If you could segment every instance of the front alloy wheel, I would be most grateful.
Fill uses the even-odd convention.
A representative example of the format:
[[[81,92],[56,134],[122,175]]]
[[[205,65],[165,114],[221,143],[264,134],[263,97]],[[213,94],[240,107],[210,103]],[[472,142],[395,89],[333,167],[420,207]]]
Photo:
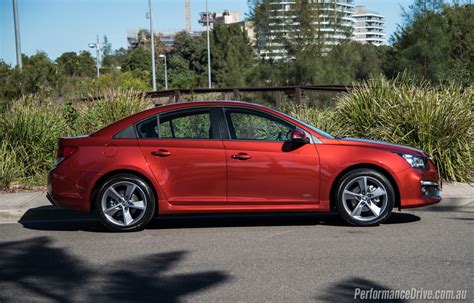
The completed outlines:
[[[339,184],[336,204],[338,212],[344,220],[353,225],[365,226],[370,225],[374,225],[382,222],[389,217],[394,206],[395,198],[393,187],[389,180],[383,175],[376,171],[368,169],[359,169],[350,172],[344,176]]]
[[[108,229],[116,231],[133,231],[143,229],[153,216],[155,209],[155,202],[153,192],[147,183],[140,178],[133,175],[117,175],[106,181],[101,187],[97,196],[96,205],[96,210],[101,221]]]

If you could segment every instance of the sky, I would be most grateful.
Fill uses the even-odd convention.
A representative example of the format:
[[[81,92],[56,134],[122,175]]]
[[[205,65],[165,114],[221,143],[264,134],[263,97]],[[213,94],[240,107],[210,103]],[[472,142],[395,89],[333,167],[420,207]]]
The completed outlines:
[[[106,36],[114,49],[127,46],[127,33],[136,29],[149,27],[149,22],[145,15],[148,10],[148,0],[18,0],[21,45],[22,53],[29,55],[34,54],[38,51],[45,51],[48,55],[53,60],[64,52],[88,50],[88,44],[95,41],[97,35]],[[182,30],[184,26],[184,0],[152,0],[152,10],[154,22],[154,32],[173,32]],[[12,0],[0,0],[0,59],[9,64],[16,64],[14,32]],[[370,10],[383,14],[386,19],[386,28],[387,40],[396,29],[401,20],[402,7],[408,7],[414,0],[355,0],[354,5],[364,5]],[[225,10],[238,11],[241,18],[245,18],[248,9],[247,0],[208,0],[209,11],[218,12]],[[205,0],[191,0],[191,11],[193,30],[201,29],[197,22],[200,12],[205,11]]]

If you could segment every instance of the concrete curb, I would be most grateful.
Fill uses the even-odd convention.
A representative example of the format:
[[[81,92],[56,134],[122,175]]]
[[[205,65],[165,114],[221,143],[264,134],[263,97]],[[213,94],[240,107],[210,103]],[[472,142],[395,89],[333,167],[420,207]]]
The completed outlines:
[[[23,192],[21,193],[6,193],[0,194],[0,223],[34,222],[49,221],[88,220],[96,220],[93,214],[82,213],[52,206],[47,199],[45,192]],[[474,212],[474,187],[466,183],[448,183],[443,186],[442,196],[443,200],[437,204],[425,207],[412,209],[422,211],[465,211]]]

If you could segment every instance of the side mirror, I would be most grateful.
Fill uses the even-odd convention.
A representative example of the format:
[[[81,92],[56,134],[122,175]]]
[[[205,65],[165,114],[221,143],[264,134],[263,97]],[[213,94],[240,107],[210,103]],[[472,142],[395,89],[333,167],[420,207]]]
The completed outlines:
[[[293,143],[306,144],[310,142],[309,136],[308,138],[305,132],[305,131],[299,128],[296,128],[292,131],[291,136],[291,140]]]

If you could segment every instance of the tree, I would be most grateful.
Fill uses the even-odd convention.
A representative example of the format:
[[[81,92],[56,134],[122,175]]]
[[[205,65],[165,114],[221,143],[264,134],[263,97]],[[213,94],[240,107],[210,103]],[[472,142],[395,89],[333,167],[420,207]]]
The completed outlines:
[[[18,88],[21,94],[26,94],[43,93],[58,87],[57,86],[60,75],[56,71],[56,67],[44,52],[38,52],[34,55],[30,56],[22,55],[23,68],[22,71],[18,71],[13,74],[13,81],[17,81]]]
[[[126,58],[128,54],[128,50],[122,47],[122,48],[118,49],[107,55],[103,57],[102,62],[102,67],[101,71],[104,73],[114,72],[118,72],[120,69],[122,64]]]
[[[167,57],[168,71],[168,79],[170,88],[192,88],[196,86],[198,81],[196,73],[194,70],[189,69],[189,63],[184,58],[177,54],[172,54]],[[162,83],[162,87],[166,86],[165,85],[164,72],[164,65],[160,65],[158,73],[159,73],[158,80]]]
[[[112,52],[112,46],[108,39],[106,35],[103,36],[103,41],[101,46],[102,50],[102,56],[104,57],[110,55]]]
[[[193,71],[197,74],[204,74],[207,69],[207,47],[206,42],[205,35],[191,37],[188,32],[180,32],[175,36],[173,48],[171,51],[171,54],[179,56],[183,58],[188,64],[188,68]],[[205,81],[202,83],[205,84]]]
[[[423,16],[428,13],[440,13],[443,9],[445,0],[414,0],[414,3],[408,7],[408,10],[402,8],[402,16],[406,25],[408,26],[412,24],[416,19]]]
[[[139,47],[130,52],[124,60],[121,66],[122,70],[127,71],[141,70],[139,71],[147,70],[151,70],[151,63],[150,59],[151,57],[150,51],[143,48]]]
[[[411,24],[400,28],[393,38],[394,49],[386,55],[394,61],[394,66],[389,68],[391,74],[407,71],[413,76],[419,79],[426,79],[434,83],[448,82],[454,80],[468,85],[473,82],[473,61],[474,39],[472,31],[474,24],[474,7],[470,5],[455,5],[451,6],[445,5],[441,11],[422,11],[423,13],[412,13],[416,17]]]
[[[94,76],[95,72],[95,61],[92,57],[89,52],[84,51],[79,53],[79,55],[74,52],[68,52],[64,53],[55,60],[58,70],[62,75],[69,76],[86,77],[90,77]]]
[[[377,47],[369,44],[363,44],[353,41],[348,41],[334,47],[323,59],[322,69],[317,74],[316,79],[318,83],[327,83],[350,84],[356,81],[368,80],[373,76],[379,75],[382,71],[381,66],[381,60],[377,51]]]
[[[253,52],[245,32],[243,32],[238,24],[233,24],[225,25],[215,24],[212,32],[211,55],[212,56],[213,82],[217,87],[229,87],[244,86],[251,70],[253,59]]]

